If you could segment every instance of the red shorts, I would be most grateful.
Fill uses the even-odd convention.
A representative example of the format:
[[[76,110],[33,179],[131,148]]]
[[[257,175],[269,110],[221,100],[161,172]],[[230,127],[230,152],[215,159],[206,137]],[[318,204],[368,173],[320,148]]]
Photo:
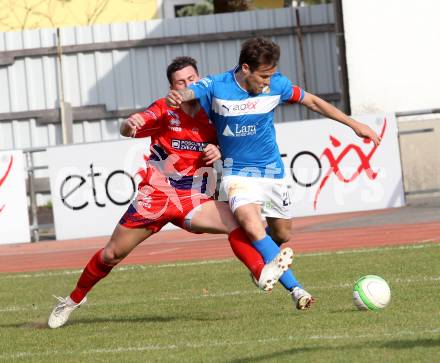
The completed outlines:
[[[184,190],[173,188],[173,187],[157,189],[148,184],[144,184],[139,190],[134,200],[118,223],[127,228],[144,228],[152,231],[157,232],[165,225],[170,222],[179,227],[186,229],[185,222],[185,217],[193,210],[200,205],[213,199],[197,190]]]

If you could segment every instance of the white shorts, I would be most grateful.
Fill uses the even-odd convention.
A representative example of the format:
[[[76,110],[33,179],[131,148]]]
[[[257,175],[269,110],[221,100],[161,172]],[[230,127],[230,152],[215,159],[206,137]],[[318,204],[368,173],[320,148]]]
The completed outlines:
[[[290,219],[293,217],[293,208],[291,192],[285,179],[280,179],[264,178],[230,175],[222,178],[220,189],[220,200],[228,200],[230,207],[233,213],[239,207],[248,204],[260,204],[262,208],[262,216],[275,218]]]

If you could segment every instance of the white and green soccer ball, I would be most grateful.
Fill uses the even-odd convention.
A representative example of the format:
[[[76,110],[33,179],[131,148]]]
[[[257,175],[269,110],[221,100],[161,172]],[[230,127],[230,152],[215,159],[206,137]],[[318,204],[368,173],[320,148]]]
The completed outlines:
[[[391,292],[388,283],[381,277],[374,275],[366,275],[357,280],[353,288],[353,301],[356,307],[360,310],[366,310],[377,311],[385,308],[389,304],[391,297]]]

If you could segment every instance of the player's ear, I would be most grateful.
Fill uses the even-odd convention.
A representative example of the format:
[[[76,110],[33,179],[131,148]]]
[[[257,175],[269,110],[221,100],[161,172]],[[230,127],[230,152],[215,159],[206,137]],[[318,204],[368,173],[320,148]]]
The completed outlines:
[[[249,65],[245,63],[243,63],[241,67],[242,72],[247,75],[247,74],[251,73],[251,71]]]

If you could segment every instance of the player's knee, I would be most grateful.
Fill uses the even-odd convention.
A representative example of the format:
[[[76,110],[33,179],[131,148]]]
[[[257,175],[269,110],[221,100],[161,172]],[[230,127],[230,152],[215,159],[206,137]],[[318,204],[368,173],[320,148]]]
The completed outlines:
[[[240,227],[239,223],[237,222],[233,216],[231,217],[226,217],[224,221],[224,228],[223,226],[224,232],[222,233],[226,233],[228,234]]]
[[[122,259],[126,256],[123,256],[117,253],[111,248],[106,247],[103,252],[102,258],[104,263],[112,266],[117,265],[120,261],[121,263]]]
[[[274,241],[279,245],[280,245],[289,241],[291,237],[291,234],[289,230],[287,229],[283,229],[285,230],[278,230],[271,232],[271,236]]]
[[[265,234],[265,232],[264,228],[257,228],[257,225],[251,220],[244,220],[240,222],[240,224],[242,228],[246,233],[250,240],[253,241],[259,240],[263,238]]]

